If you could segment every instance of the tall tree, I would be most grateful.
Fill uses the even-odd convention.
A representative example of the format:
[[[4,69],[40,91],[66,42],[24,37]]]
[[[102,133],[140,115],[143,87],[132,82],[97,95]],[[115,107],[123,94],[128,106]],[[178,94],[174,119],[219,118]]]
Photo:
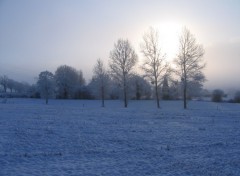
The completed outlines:
[[[121,85],[123,89],[124,103],[124,107],[127,107],[128,103],[127,100],[128,100],[127,96],[128,90],[128,81],[131,75],[131,72],[133,68],[137,62],[138,57],[133,48],[128,40],[119,39],[114,45],[114,49],[110,52],[110,60],[109,64],[113,78]]]
[[[188,108],[187,107],[187,101],[188,83],[192,80],[197,77],[199,80],[199,77],[195,75],[203,75],[202,71],[205,66],[205,64],[203,61],[204,50],[202,45],[198,44],[194,35],[192,34],[191,33],[189,29],[185,28],[184,28],[181,37],[180,35],[179,45],[180,43],[179,49],[179,53],[176,59],[175,58],[175,63],[177,67],[177,72],[181,77],[181,78],[183,85],[183,95],[184,109]],[[204,75],[201,77],[205,79]]]
[[[64,65],[58,67],[55,73],[55,77],[58,94],[58,97],[61,98],[67,99],[68,98],[74,98],[74,94],[75,94],[81,84],[84,83],[84,79],[82,77],[82,73],[81,71],[79,72],[74,68],[70,66]],[[81,76],[81,80],[80,78]]]
[[[102,101],[102,107],[105,107],[105,100],[104,102],[106,93],[106,87],[108,83],[109,78],[103,62],[101,59],[98,59],[96,65],[95,65],[93,70],[94,76],[93,74],[93,79],[95,82],[98,88],[98,92],[100,92],[100,96]]]
[[[143,37],[143,41],[140,45],[142,54],[144,55],[145,59],[142,68],[145,73],[145,75],[144,76],[149,78],[151,82],[154,86],[156,99],[157,101],[157,107],[160,108],[160,87],[163,81],[165,75],[169,73],[170,70],[164,56],[161,52],[161,50],[159,44],[159,38],[158,31],[151,27],[150,27],[148,32],[145,33]]]
[[[47,105],[48,103],[49,98],[54,92],[55,85],[54,82],[54,76],[51,72],[47,71],[44,71],[40,73],[38,77],[37,85],[41,95],[41,97],[45,98],[46,102]]]

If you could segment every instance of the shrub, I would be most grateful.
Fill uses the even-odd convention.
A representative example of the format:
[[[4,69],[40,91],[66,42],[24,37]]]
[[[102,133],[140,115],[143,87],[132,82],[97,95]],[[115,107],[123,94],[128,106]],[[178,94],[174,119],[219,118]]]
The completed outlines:
[[[223,91],[219,89],[215,89],[212,93],[212,101],[215,102],[221,102],[222,100],[223,95],[224,97],[224,92]]]
[[[240,103],[240,91],[237,91],[235,94],[234,98],[234,102],[239,103]]]

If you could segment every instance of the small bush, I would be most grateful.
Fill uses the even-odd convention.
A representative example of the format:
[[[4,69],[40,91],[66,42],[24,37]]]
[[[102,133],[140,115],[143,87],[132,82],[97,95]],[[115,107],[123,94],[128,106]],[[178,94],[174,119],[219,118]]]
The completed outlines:
[[[237,91],[235,94],[234,98],[234,102],[239,103],[240,103],[240,91]]]
[[[222,90],[218,89],[217,89],[213,91],[212,94],[212,101],[215,102],[222,102],[222,97],[224,96],[224,92]]]

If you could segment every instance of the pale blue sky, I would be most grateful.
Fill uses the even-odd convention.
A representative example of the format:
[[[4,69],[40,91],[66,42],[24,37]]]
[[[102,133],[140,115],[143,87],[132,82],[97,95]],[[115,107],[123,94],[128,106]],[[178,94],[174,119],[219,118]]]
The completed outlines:
[[[92,69],[97,59],[102,58],[107,62],[109,54],[118,38],[128,38],[139,55],[140,63],[142,59],[139,46],[144,32],[151,26],[158,28],[161,33],[160,37],[160,41],[170,61],[176,53],[175,49],[178,41],[177,39],[178,33],[183,26],[187,26],[196,37],[199,42],[203,44],[206,52],[205,57],[207,64],[205,71],[208,80],[205,84],[207,88],[228,88],[235,87],[240,89],[240,68],[240,0],[171,0],[111,0],[64,0],[0,0],[0,75],[4,74],[19,81],[35,82],[34,78],[43,70],[55,71],[57,67],[63,64],[69,65],[82,70],[86,79],[90,79],[92,75]]]

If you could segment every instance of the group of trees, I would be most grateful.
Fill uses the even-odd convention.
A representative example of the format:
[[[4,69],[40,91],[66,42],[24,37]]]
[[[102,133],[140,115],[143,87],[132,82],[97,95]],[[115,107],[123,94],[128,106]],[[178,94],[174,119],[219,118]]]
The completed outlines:
[[[84,91],[85,91],[85,80],[83,77],[82,71],[78,71],[74,68],[70,66],[64,65],[58,67],[54,74],[48,71],[44,71],[39,74],[36,86],[37,87],[37,91],[39,92],[41,97],[46,99],[46,104],[48,103],[48,99],[54,97],[62,99],[75,98],[88,98]]]
[[[225,94],[223,90],[219,89],[215,89],[214,91],[213,89],[211,96],[211,100],[214,102],[220,102],[224,101],[224,97],[225,99],[227,98],[227,94]],[[240,91],[236,91],[231,99],[228,99],[229,102],[234,103],[240,103]]]
[[[125,88],[126,93],[124,96],[125,101],[127,104],[127,96],[131,96],[131,99],[150,98],[151,94],[151,87],[148,82],[141,77],[137,75],[132,74],[130,79],[124,79],[132,83],[130,84],[125,82],[119,82],[115,77],[113,78],[110,73],[106,69],[102,60],[98,59],[96,64],[93,69],[93,75],[92,79],[88,85],[86,85],[85,80],[81,71],[78,71],[72,67],[65,65],[58,67],[54,74],[48,71],[44,71],[39,74],[36,86],[39,93],[41,97],[46,99],[46,103],[48,103],[48,99],[54,97],[64,99],[72,98],[87,99],[98,98],[102,99],[102,106],[105,107],[104,100],[107,99],[114,99],[121,98],[120,89],[125,84]],[[115,73],[116,78],[119,74]]]
[[[167,99],[171,97],[169,93],[178,95],[179,85],[180,85],[183,91],[184,108],[187,108],[187,99],[201,90],[205,77],[202,71],[205,65],[203,62],[202,57],[204,53],[203,47],[197,43],[195,38],[188,29],[184,28],[180,41],[179,53],[174,62],[176,66],[176,69],[171,68],[160,48],[158,31],[152,28],[144,34],[142,43],[140,44],[141,50],[145,60],[141,67],[143,72],[142,76],[137,75],[134,68],[138,61],[138,57],[134,49],[128,40],[120,39],[115,43],[109,57],[109,69],[106,68],[102,60],[98,59],[93,71],[93,77],[87,88],[92,90],[91,95],[96,94],[94,95],[102,100],[102,105],[104,108],[104,100],[107,98],[122,97],[124,101],[124,107],[128,107],[128,99],[135,97],[136,99],[140,99],[143,93],[145,97],[149,97],[149,90],[153,89],[157,104],[157,107],[160,108],[160,97]],[[61,66],[56,70],[55,75],[46,71],[39,74],[39,78],[37,84],[40,90],[41,96],[46,98],[46,104],[49,96],[55,90],[57,98],[80,98],[85,82],[81,71],[79,72],[74,68],[64,65],[66,66]],[[173,79],[173,74],[180,76],[180,82],[176,81],[178,78]],[[135,96],[131,94],[135,91]],[[170,88],[169,83],[172,83]],[[145,92],[140,92],[144,89]],[[51,89],[50,87],[55,87]]]
[[[2,91],[0,92],[2,92],[1,96],[6,96],[7,92],[8,89],[9,91],[12,95],[12,96],[19,97],[26,97],[29,92],[27,91],[31,91],[30,87],[31,87],[28,83],[20,82],[14,80],[9,78],[5,75],[1,76],[0,77],[0,86],[2,87]]]
[[[105,107],[104,100],[106,99],[123,98],[124,102],[124,107],[128,107],[128,99],[141,99],[156,98],[157,107],[160,108],[160,98],[167,99],[173,99],[182,97],[184,104],[184,108],[187,108],[187,98],[194,96],[198,96],[198,93],[201,92],[205,77],[202,71],[205,65],[202,59],[204,52],[203,47],[196,42],[196,38],[192,35],[188,29],[184,29],[179,41],[179,52],[174,61],[176,68],[172,68],[166,60],[165,55],[160,48],[158,31],[152,28],[150,28],[144,35],[140,46],[144,61],[141,67],[143,74],[139,75],[134,68],[136,67],[138,60],[138,56],[131,44],[128,40],[120,39],[115,43],[113,48],[110,53],[108,67],[106,67],[101,59],[98,59],[93,69],[93,76],[89,84],[87,85],[83,77],[83,73],[70,66],[64,65],[58,67],[54,74],[48,71],[44,71],[39,74],[36,85],[31,86],[33,97],[39,95],[43,98],[45,98],[47,104],[49,98],[60,98],[64,99],[69,98],[100,98],[102,101],[102,106]],[[0,78],[0,83],[6,93],[7,89],[18,92],[20,85],[11,87],[11,80],[4,76]],[[13,81],[16,83],[12,85],[17,85],[17,82]],[[182,94],[178,91],[182,90]]]
[[[150,28],[148,32],[145,33],[143,37],[143,41],[140,45],[141,47],[141,51],[145,59],[145,60],[142,66],[142,69],[144,73],[143,77],[148,79],[153,85],[158,108],[160,108],[160,94],[161,86],[164,90],[164,95],[166,98],[168,80],[174,72],[180,77],[182,86],[183,93],[184,107],[186,110],[187,106],[187,98],[190,94],[190,88],[196,90],[196,88],[201,89],[202,85],[205,80],[205,77],[202,70],[205,66],[203,59],[204,51],[203,47],[196,42],[196,38],[190,32],[187,28],[184,29],[181,37],[180,38],[179,55],[178,53],[177,57],[174,62],[176,66],[174,69],[170,67],[169,63],[166,62],[165,55],[161,51],[159,44],[159,40],[158,31],[152,28]],[[128,82],[131,77],[133,68],[137,62],[137,56],[134,50],[130,44],[128,40],[123,40],[118,40],[110,54],[110,71],[113,78],[122,86],[124,98],[124,106],[127,107],[127,98]]]

